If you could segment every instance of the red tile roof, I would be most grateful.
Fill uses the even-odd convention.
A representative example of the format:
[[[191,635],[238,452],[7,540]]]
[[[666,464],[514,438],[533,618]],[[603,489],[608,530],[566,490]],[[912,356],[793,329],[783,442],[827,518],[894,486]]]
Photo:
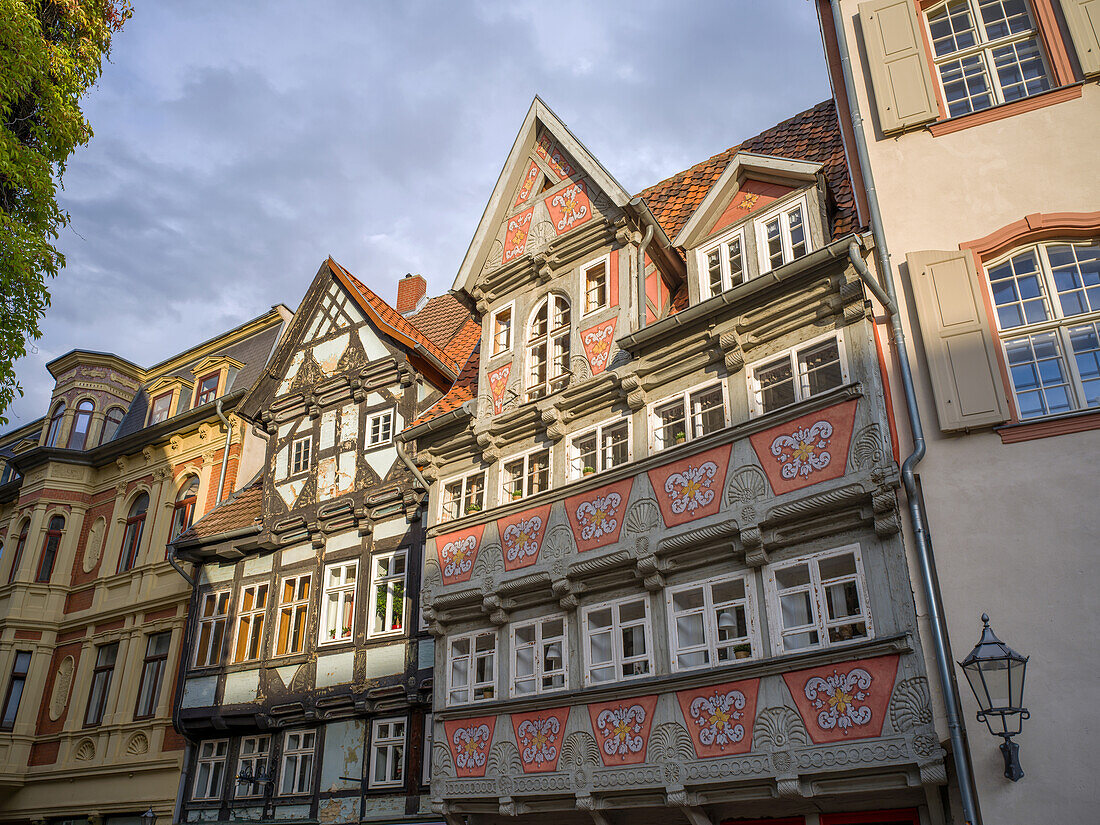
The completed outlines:
[[[459,408],[466,401],[476,398],[478,385],[479,361],[479,342],[470,354],[456,382],[444,396],[431,407],[414,420],[409,426],[414,427],[432,420],[446,413]]]
[[[261,472],[246,485],[205,515],[177,538],[175,543],[197,540],[206,542],[226,533],[250,526],[258,522],[262,516],[263,473]]]
[[[413,314],[406,316],[408,320],[439,347],[446,350],[448,345],[470,318],[471,314],[462,302],[450,293],[445,293],[429,299],[420,310]]]

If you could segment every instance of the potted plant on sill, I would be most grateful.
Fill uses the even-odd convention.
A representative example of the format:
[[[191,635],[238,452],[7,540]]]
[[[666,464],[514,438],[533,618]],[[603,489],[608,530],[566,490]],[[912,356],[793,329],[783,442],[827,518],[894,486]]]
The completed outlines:
[[[482,510],[481,506],[477,504],[468,504],[465,511],[467,515],[479,512]]]
[[[750,644],[739,644],[734,647],[734,655],[735,659],[745,659],[750,658],[752,654]]]
[[[583,467],[583,475],[588,476],[594,474],[596,471],[594,467],[588,466]]]
[[[686,439],[686,435],[684,431],[679,431],[674,435],[674,440],[676,444],[680,444],[684,443]]]
[[[514,490],[510,493],[513,500],[520,500],[523,496],[522,490]]]

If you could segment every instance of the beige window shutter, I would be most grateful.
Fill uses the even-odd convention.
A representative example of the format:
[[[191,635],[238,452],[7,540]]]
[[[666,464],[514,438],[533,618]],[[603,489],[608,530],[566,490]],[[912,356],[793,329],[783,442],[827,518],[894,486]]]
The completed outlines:
[[[1083,73],[1088,76],[1100,73],[1100,0],[1062,0],[1061,4],[1064,12],[1067,27],[1072,38]]]
[[[859,5],[859,14],[880,126],[884,134],[934,120],[940,115],[914,2],[910,0],[869,0]]]
[[[954,431],[1003,423],[1010,417],[1002,378],[983,302],[983,287],[969,251],[922,251],[908,254],[906,258],[913,287],[941,430]]]

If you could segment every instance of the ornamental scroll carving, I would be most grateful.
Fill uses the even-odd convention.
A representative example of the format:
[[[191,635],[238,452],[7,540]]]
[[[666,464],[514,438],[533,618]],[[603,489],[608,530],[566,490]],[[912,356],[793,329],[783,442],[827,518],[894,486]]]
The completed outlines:
[[[83,572],[89,573],[96,568],[100,560],[106,528],[106,519],[100,516],[93,524],[88,534],[82,562]]]
[[[65,657],[61,662],[55,676],[49,707],[49,713],[51,721],[59,721],[67,706],[69,694],[75,668],[75,661],[72,655]]]

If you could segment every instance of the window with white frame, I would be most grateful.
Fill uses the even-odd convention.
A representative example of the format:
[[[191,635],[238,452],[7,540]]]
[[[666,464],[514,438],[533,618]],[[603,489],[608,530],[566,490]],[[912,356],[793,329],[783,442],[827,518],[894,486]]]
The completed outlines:
[[[368,786],[372,788],[400,787],[404,779],[405,742],[406,738],[406,720],[402,718],[390,718],[372,720],[371,748]]]
[[[265,783],[259,780],[267,778],[270,753],[270,735],[258,735],[241,737],[238,758],[237,782],[234,797],[239,799],[262,797],[264,793]]]
[[[605,256],[596,262],[582,267],[581,272],[581,281],[584,298],[584,316],[605,308],[609,305],[609,257]]]
[[[201,598],[195,648],[195,667],[204,667],[216,665],[221,662],[225,640],[230,590],[205,593]]]
[[[533,314],[528,327],[527,342],[527,399],[531,400],[543,397],[566,386],[570,375],[570,360],[572,329],[570,304],[564,296],[552,293],[540,303]]]
[[[393,440],[394,410],[387,410],[382,412],[371,415],[368,420],[368,428],[367,432],[368,446],[378,446],[388,444]]]
[[[279,788],[279,794],[284,795],[304,794],[311,792],[316,740],[315,731],[287,731],[284,735]]]
[[[772,565],[767,569],[765,580],[770,614],[777,617],[778,631],[773,637],[773,646],[776,654],[818,647],[827,647],[872,637],[873,630],[860,552],[857,544]]]
[[[233,662],[249,661],[259,658],[262,652],[263,638],[268,600],[269,584],[265,582],[242,587],[236,622],[236,635],[233,656]]]
[[[550,488],[550,448],[533,451],[519,457],[502,461],[501,482],[505,501],[525,498]]]
[[[843,337],[840,333],[831,333],[767,359],[749,365],[746,374],[750,395],[750,412],[754,415],[767,413],[784,406],[798,402],[843,385],[849,380]]]
[[[354,629],[354,610],[358,571],[358,560],[327,565],[324,572],[321,606],[322,611],[320,637],[321,644],[351,640]]]
[[[670,628],[672,666],[675,671],[728,663],[738,659],[755,658],[760,653],[756,627],[756,612],[754,608],[753,577],[749,574],[725,577],[669,588],[666,595]]]
[[[196,759],[195,780],[192,797],[195,800],[219,799],[222,794],[228,748],[228,739],[210,740],[201,742]]]
[[[628,680],[652,674],[654,666],[650,640],[652,636],[647,595],[587,607],[583,612],[582,627],[584,637],[585,685],[593,685]]]
[[[371,559],[371,584],[370,617],[367,634],[372,637],[390,634],[399,634],[403,631],[406,601],[405,591],[407,568],[407,550],[397,550],[396,551],[374,554]]]
[[[594,428],[572,436],[569,442],[570,454],[570,476],[574,478],[605,471],[628,462],[631,457],[630,430],[630,418],[623,418],[603,423]]]
[[[769,272],[812,251],[808,222],[807,202],[804,197],[785,205],[756,219],[754,223],[756,233],[761,275]]]
[[[295,475],[307,472],[310,468],[311,464],[311,457],[312,435],[307,436],[294,440],[292,444],[291,457],[291,475]]]
[[[1001,343],[1010,374],[1019,417],[1026,419],[1100,406],[1100,243],[1048,242],[1013,252],[1010,256],[986,267]]]
[[[561,690],[567,687],[567,643],[566,618],[562,615],[541,618],[533,621],[513,624],[511,628],[511,695],[515,697],[526,696]]]
[[[702,294],[704,298],[711,297],[740,284],[748,279],[744,261],[744,227],[742,226],[701,247],[697,255],[697,259],[702,281]]]
[[[305,637],[308,617],[312,574],[285,577],[281,584],[278,629],[277,633],[275,655],[286,655],[304,652],[305,646]]]
[[[448,640],[447,671],[447,704],[453,704],[486,701],[494,698],[496,682],[496,657],[497,635],[495,631],[487,631],[452,637]]]
[[[1045,61],[1037,25],[1026,0],[950,0],[925,9],[925,16],[936,69],[949,116],[954,117],[1031,96],[1050,89],[1050,73]]]
[[[441,522],[459,518],[464,515],[480,511],[485,508],[485,487],[486,475],[485,471],[478,471],[459,478],[455,478],[444,482],[441,503]]]
[[[510,303],[506,306],[498,309],[492,313],[490,322],[491,338],[491,352],[494,357],[512,349],[512,336],[514,304]]]
[[[673,397],[654,404],[651,413],[651,426],[654,450],[660,450],[681,443],[699,438],[729,425],[726,406],[724,382],[717,382],[679,393]]]

